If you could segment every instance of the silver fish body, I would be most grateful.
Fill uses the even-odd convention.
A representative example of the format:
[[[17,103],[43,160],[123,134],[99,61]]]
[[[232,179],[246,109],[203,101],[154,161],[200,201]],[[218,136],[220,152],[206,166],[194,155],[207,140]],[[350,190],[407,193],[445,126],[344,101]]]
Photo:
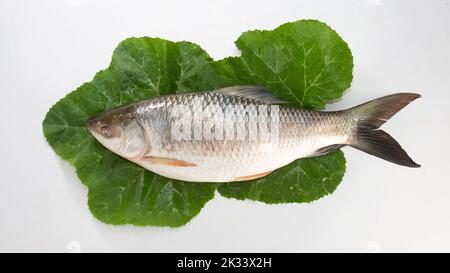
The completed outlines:
[[[114,152],[157,174],[173,179],[196,182],[226,182],[250,180],[262,177],[283,166],[299,158],[323,155],[345,145],[350,145],[396,163],[413,167],[417,165],[406,154],[397,143],[402,158],[398,158],[394,155],[382,156],[387,152],[383,149],[379,150],[372,142],[376,136],[369,135],[377,128],[379,120],[368,120],[373,111],[386,106],[378,100],[378,105],[373,101],[359,107],[341,111],[325,112],[293,108],[282,104],[277,99],[272,97],[262,88],[250,86],[237,86],[209,92],[189,93],[157,97],[111,110],[91,119],[88,123],[89,130],[102,144]],[[416,97],[411,94],[406,98],[404,93],[393,100],[400,109]],[[366,141],[360,141],[358,135],[363,132],[369,134]],[[377,115],[386,116],[387,111],[375,111]]]

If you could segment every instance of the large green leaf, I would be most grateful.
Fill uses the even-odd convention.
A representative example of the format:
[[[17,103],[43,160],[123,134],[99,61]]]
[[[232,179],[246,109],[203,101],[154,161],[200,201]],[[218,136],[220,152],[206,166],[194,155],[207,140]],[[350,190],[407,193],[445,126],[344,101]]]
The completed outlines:
[[[224,67],[223,71],[228,71],[227,78],[235,79],[235,83],[250,83],[265,86],[277,96],[296,103],[299,107],[320,109],[324,107],[327,102],[341,97],[345,89],[349,87],[352,79],[353,59],[350,50],[345,42],[338,36],[336,32],[326,25],[317,21],[308,20],[285,24],[272,31],[252,31],[242,34],[236,42],[243,55],[239,58],[229,58],[219,62],[220,67]],[[345,159],[341,151],[317,158],[298,160],[266,177],[255,182],[242,182],[219,185],[218,190],[223,196],[241,199],[251,199],[270,203],[309,202],[333,192],[342,179],[345,172]]]
[[[93,214],[103,222],[115,224],[131,223],[138,225],[182,226],[198,213],[207,201],[214,197],[215,184],[200,184],[175,181],[154,174],[112,153],[97,142],[84,126],[89,117],[110,108],[151,97],[185,89],[184,82],[187,78],[192,77],[202,65],[212,60],[198,45],[187,42],[176,43],[160,39],[144,38],[131,38],[121,42],[114,52],[110,67],[98,73],[91,82],[84,84],[53,106],[47,114],[43,124],[45,136],[58,155],[75,166],[78,176],[89,189],[89,206]]]
[[[44,133],[49,143],[59,156],[74,165],[81,180],[89,189],[89,206],[93,214],[104,223],[168,226],[181,226],[197,214],[208,200],[213,198],[216,184],[174,181],[154,174],[108,151],[93,138],[84,126],[87,120],[98,113],[117,106],[164,94],[208,90],[236,84],[252,84],[263,85],[277,96],[292,101],[298,106],[309,108],[323,108],[326,103],[339,97],[350,84],[352,77],[352,55],[347,45],[329,26],[317,21],[303,20],[285,24],[272,31],[253,31],[244,33],[236,42],[243,56],[214,61],[199,46],[188,42],[175,42],[154,38],[131,38],[121,42],[114,52],[110,66],[97,74],[91,82],[84,84],[54,105],[47,114],[43,123]],[[218,185],[219,192],[225,196],[240,199],[251,199],[271,203],[296,202],[309,202],[332,192],[340,182],[345,170],[345,160],[341,151],[320,158],[299,160],[258,181]]]

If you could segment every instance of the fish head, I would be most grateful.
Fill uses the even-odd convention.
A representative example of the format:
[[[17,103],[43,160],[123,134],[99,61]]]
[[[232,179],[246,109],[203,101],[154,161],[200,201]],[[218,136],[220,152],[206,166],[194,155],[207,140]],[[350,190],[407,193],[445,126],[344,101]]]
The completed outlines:
[[[117,154],[128,159],[132,159],[144,153],[146,145],[145,132],[133,114],[134,110],[132,106],[127,106],[125,107],[117,108],[100,114],[90,119],[86,125],[91,134],[105,147]]]

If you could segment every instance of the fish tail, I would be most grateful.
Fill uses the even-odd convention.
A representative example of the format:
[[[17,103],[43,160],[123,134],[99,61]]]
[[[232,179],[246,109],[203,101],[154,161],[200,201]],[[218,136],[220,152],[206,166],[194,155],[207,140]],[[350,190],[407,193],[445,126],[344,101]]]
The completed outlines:
[[[350,109],[352,116],[357,118],[356,136],[348,144],[353,147],[375,156],[400,165],[410,167],[420,167],[420,165],[414,162],[396,140],[387,133],[378,128],[412,101],[421,97],[419,94],[409,93],[398,93],[373,100]]]

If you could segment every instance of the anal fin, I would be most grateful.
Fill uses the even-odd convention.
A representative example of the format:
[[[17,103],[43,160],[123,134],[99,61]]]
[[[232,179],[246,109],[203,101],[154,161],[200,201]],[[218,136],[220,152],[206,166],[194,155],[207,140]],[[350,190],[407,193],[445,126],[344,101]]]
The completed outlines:
[[[245,176],[238,177],[233,180],[234,181],[238,182],[239,181],[245,181],[257,179],[262,177],[266,176],[272,172],[273,171],[269,171],[267,172],[261,173],[253,175]]]
[[[329,153],[342,147],[346,145],[344,144],[335,144],[331,145],[320,148],[313,153],[310,157],[321,156]]]

